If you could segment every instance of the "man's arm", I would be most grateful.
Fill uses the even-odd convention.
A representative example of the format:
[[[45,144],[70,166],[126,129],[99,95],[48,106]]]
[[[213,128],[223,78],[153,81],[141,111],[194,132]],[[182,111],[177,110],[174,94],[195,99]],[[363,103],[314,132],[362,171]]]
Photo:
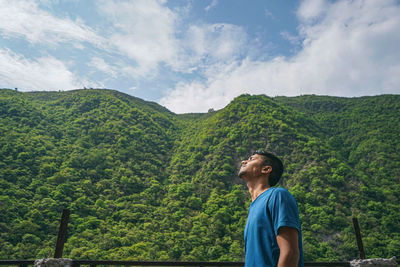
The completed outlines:
[[[277,240],[278,245],[280,249],[280,255],[278,263],[278,267],[297,267],[299,260],[300,256],[298,240],[298,230],[294,228],[288,227],[280,227],[278,231]]]

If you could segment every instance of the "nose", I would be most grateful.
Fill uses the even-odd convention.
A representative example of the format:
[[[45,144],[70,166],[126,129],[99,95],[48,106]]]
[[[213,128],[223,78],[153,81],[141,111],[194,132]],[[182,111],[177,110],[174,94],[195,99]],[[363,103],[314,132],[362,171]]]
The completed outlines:
[[[242,162],[241,160],[241,165],[248,163],[247,162],[247,160],[243,160]]]

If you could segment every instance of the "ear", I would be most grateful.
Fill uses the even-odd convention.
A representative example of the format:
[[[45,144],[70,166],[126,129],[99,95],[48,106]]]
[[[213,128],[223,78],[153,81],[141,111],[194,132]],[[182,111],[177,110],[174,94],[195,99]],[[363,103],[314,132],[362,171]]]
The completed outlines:
[[[272,167],[270,166],[264,166],[261,171],[263,173],[268,174],[272,172]]]

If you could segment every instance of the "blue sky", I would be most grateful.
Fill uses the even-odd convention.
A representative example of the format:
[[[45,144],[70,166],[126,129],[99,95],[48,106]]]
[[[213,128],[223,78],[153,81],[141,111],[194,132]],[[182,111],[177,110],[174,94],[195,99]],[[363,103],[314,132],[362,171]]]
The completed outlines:
[[[219,109],[224,107],[235,97],[243,93],[294,96],[305,94],[329,95],[345,97],[400,93],[400,2],[396,0],[340,0],[336,1],[322,0],[245,0],[134,0],[130,1],[114,0],[93,1],[85,0],[24,0],[12,1],[0,0],[0,88],[17,88],[21,91],[68,90],[79,88],[105,88],[114,89],[143,99],[157,102],[176,113],[205,112],[210,108]]]

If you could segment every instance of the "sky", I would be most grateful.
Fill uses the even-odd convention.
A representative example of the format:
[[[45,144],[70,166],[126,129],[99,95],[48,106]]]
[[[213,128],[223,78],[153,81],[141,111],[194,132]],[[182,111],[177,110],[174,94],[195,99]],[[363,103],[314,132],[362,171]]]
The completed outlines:
[[[351,97],[386,94],[400,94],[400,0],[186,0],[37,0],[0,0],[0,88],[16,88],[20,91],[64,91],[82,88],[103,88],[112,89],[150,101],[154,101],[176,113],[206,112],[210,109],[221,109],[240,94],[264,94],[270,96],[295,96],[309,94]]]

